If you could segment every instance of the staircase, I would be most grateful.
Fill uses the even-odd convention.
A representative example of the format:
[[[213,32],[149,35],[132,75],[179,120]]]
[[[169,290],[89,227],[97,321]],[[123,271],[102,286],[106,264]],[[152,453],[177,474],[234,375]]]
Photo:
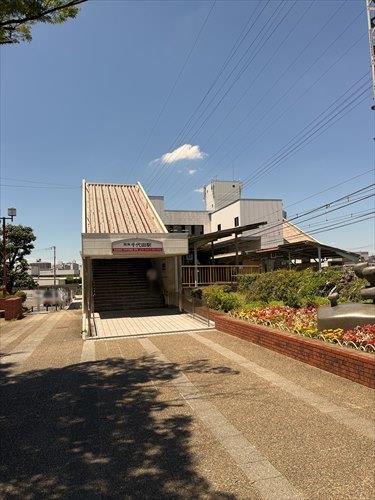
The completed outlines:
[[[110,311],[160,308],[164,306],[164,300],[162,292],[158,283],[155,283],[152,287],[146,275],[147,271],[151,266],[151,262],[147,259],[100,259],[93,261],[93,291],[94,295],[93,299],[95,312],[104,311]]]

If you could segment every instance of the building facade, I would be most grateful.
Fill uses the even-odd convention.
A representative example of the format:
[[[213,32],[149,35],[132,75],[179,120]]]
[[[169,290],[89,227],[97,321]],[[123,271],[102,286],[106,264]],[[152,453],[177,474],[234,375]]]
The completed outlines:
[[[251,237],[259,242],[254,248],[265,249],[283,243],[283,205],[281,199],[263,199],[241,198],[241,183],[237,181],[224,181],[212,180],[203,190],[206,210],[166,210],[163,196],[149,196],[169,232],[185,232],[193,236],[261,222],[266,222],[264,228],[243,233],[242,237]]]

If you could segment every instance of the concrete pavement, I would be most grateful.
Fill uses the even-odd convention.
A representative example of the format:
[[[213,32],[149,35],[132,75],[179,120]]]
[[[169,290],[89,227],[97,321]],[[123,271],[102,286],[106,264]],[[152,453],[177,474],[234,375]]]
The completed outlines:
[[[135,498],[318,499],[369,499],[374,497],[374,392],[370,389],[217,331],[156,336],[138,339],[113,339],[82,342],[80,335],[80,311],[64,311],[48,315],[38,315],[2,326],[0,341],[2,353],[2,456],[0,494],[5,498]]]

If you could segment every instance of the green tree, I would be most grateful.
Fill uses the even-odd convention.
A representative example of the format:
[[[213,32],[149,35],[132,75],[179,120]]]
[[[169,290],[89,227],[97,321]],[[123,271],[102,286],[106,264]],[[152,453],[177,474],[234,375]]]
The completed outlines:
[[[36,239],[36,238],[31,227],[19,225],[7,225],[6,245],[7,261],[7,278],[7,292],[11,293],[15,290],[23,288],[34,288],[36,285],[32,277],[27,273],[28,267],[29,267],[25,257],[30,254],[34,247],[33,243]],[[1,256],[3,251],[3,240],[1,240]],[[3,271],[2,262],[0,267],[2,276]]]
[[[21,41],[31,41],[32,37],[31,31],[32,25],[38,22],[56,24],[60,24],[71,18],[75,18],[79,10],[78,5],[88,0],[1,0],[0,5],[0,44],[7,44],[18,43]]]

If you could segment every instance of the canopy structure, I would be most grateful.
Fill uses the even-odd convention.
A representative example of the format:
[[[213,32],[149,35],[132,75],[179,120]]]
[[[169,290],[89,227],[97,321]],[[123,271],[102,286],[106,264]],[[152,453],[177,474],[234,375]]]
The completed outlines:
[[[322,259],[329,258],[335,258],[339,257],[354,263],[358,262],[361,257],[359,254],[338,248],[322,244],[320,242],[308,240],[309,241],[301,241],[293,243],[288,243],[272,248],[257,251],[250,253],[255,256],[273,259],[282,258],[288,260],[290,265],[292,260],[297,259],[304,260],[309,259],[315,259],[318,263],[319,270],[321,270]]]
[[[203,247],[209,243],[212,243],[220,239],[228,237],[234,235],[236,237],[244,232],[256,229],[268,223],[264,222],[260,222],[258,223],[250,224],[217,231],[195,236],[189,236],[189,248],[194,248],[198,249]]]
[[[211,251],[211,260],[214,264],[215,253],[219,252],[221,254],[235,253],[235,264],[238,265],[239,252],[245,251],[250,249],[253,242],[259,240],[260,237],[245,236],[239,239],[238,236],[244,232],[256,229],[266,224],[265,222],[256,223],[234,227],[213,232],[189,237],[189,249],[193,251],[194,257],[194,264],[195,286],[198,284],[198,259],[197,255],[198,249],[202,250]],[[230,238],[233,234],[235,238]],[[214,244],[219,240],[222,240],[218,243]],[[223,240],[223,238],[228,238]]]

